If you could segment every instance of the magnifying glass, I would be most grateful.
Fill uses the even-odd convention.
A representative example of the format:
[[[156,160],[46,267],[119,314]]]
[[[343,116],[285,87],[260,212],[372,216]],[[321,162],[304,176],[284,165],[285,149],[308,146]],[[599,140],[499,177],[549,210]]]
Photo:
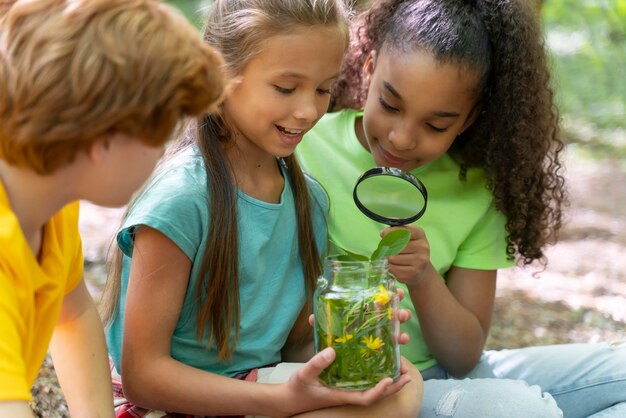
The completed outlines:
[[[368,217],[378,222],[391,226],[399,226],[412,223],[422,217],[425,212],[427,203],[427,190],[423,183],[416,177],[407,171],[390,167],[375,167],[365,172],[357,181],[353,191],[353,198],[358,208]]]

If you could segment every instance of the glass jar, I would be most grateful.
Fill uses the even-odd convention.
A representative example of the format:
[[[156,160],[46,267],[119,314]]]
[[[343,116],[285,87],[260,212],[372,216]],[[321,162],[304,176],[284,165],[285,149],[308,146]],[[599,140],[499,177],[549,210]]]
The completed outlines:
[[[342,261],[336,258],[330,257],[325,259],[323,275],[319,278],[314,296],[315,330],[315,348],[317,353],[327,347],[333,347],[336,353],[336,360],[321,373],[320,379],[324,385],[345,389],[364,389],[373,387],[385,377],[398,378],[400,374],[400,351],[397,339],[399,334],[399,322],[397,314],[399,302],[394,279],[388,272],[388,259],[357,261]]]

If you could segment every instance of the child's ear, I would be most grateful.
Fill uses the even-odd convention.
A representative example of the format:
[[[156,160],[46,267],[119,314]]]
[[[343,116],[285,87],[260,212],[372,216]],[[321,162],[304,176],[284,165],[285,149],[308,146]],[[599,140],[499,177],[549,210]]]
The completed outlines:
[[[375,69],[376,59],[376,51],[371,51],[368,55],[364,63],[363,68],[363,79],[365,89],[369,88],[370,81]]]
[[[106,158],[106,153],[108,152],[110,144],[109,143],[109,137],[101,138],[94,141],[91,145],[88,151],[88,156],[90,161],[94,163],[98,163],[102,161]]]

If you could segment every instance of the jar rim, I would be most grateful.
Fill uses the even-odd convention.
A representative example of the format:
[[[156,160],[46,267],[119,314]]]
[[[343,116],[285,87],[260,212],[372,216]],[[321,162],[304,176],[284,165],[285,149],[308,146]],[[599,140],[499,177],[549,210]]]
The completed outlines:
[[[376,259],[366,259],[362,260],[354,259],[345,259],[339,258],[342,256],[328,256],[325,258],[325,262],[340,265],[375,265],[373,266],[380,265],[384,265],[388,264],[388,258],[384,257]]]

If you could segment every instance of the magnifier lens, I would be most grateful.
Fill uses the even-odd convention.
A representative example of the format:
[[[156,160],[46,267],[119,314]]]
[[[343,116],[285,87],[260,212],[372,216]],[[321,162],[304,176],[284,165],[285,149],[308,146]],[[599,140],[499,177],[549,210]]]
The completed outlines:
[[[399,169],[384,167],[378,167],[364,173],[357,182],[353,195],[355,202],[361,211],[369,217],[379,222],[391,225],[402,225],[414,222],[422,216],[425,210],[427,201],[427,195],[425,187],[416,177],[409,173]]]

